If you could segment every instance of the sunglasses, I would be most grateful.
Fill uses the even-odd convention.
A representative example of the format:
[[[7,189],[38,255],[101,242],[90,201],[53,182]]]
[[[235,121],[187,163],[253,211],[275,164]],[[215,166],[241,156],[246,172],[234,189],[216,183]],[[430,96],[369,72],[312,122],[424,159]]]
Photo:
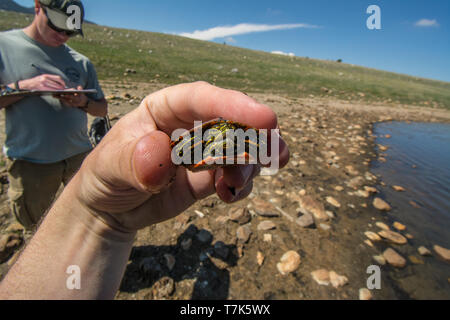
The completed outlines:
[[[43,10],[47,18],[47,25],[53,30],[59,33],[62,33],[69,37],[73,37],[79,34],[79,32],[78,31],[66,30],[59,28],[53,24],[48,16],[47,11],[44,7]]]

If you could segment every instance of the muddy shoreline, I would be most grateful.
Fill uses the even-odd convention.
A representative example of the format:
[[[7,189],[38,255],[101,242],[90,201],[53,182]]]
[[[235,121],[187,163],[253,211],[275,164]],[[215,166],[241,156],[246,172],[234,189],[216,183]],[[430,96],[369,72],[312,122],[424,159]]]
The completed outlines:
[[[291,150],[291,162],[275,176],[258,177],[252,194],[248,199],[228,207],[214,196],[199,202],[176,219],[139,231],[117,299],[359,299],[360,289],[367,287],[367,269],[371,264],[381,266],[382,289],[371,291],[373,299],[450,299],[448,279],[442,279],[442,288],[431,288],[432,296],[423,297],[412,284],[427,286],[426,279],[418,274],[421,269],[407,257],[414,254],[420,259],[417,248],[421,246],[408,231],[394,229],[392,217],[373,207],[374,198],[383,196],[373,191],[383,182],[370,173],[371,162],[384,157],[372,133],[374,123],[387,121],[450,122],[450,111],[427,109],[405,106],[375,106],[324,99],[295,99],[269,94],[249,94],[255,99],[272,107],[278,114],[282,133]],[[163,87],[155,85],[103,83],[106,95],[110,98],[110,114],[115,121],[138,105],[145,95]],[[3,183],[0,199],[0,236],[11,234],[22,236],[20,229],[14,224],[6,202],[7,183]],[[382,222],[392,230],[407,238],[407,244],[397,245],[385,240],[371,241],[365,236],[366,231],[380,232],[377,222]],[[288,251],[294,251],[300,256],[300,263],[293,272],[282,276],[277,267],[281,257]],[[382,255],[387,248],[392,248],[406,259],[406,267],[398,268],[388,263],[381,265],[372,257]],[[336,286],[319,284],[310,273],[321,269],[332,271],[347,279]],[[5,274],[17,255],[11,252],[9,259],[0,266],[1,277]],[[299,224],[297,218],[312,214],[313,224],[304,223],[306,218]],[[439,260],[443,267],[449,267],[448,263]],[[12,251],[17,252],[21,246],[17,244]],[[438,259],[433,252],[433,256],[422,259]]]

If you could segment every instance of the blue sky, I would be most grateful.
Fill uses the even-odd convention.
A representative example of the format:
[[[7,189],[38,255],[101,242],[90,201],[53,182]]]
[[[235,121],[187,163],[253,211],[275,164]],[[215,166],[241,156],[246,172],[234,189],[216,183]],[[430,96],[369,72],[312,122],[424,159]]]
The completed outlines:
[[[225,41],[231,45],[270,52],[278,51],[304,57],[333,60],[341,59],[345,62],[383,70],[446,81],[450,81],[450,1],[444,0],[415,1],[395,0],[380,1],[350,0],[312,0],[308,1],[294,0],[242,0],[238,1],[196,0],[191,1],[181,0],[147,1],[143,0],[83,0],[86,10],[86,18],[102,25],[191,36],[221,43]],[[369,30],[365,24],[370,15],[366,13],[367,8],[374,4],[381,8],[381,30]],[[17,0],[21,5],[32,6],[35,0]],[[195,34],[195,31],[209,31]]]

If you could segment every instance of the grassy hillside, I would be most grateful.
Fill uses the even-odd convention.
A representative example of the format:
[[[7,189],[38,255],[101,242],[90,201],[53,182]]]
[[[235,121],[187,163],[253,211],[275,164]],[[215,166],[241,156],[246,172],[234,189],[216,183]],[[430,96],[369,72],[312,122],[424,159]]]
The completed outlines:
[[[155,81],[168,84],[173,84],[190,81],[203,80],[224,87],[251,92],[272,92],[293,97],[322,96],[330,96],[350,100],[378,101],[450,108],[450,83],[419,78],[354,66],[342,63],[304,58],[283,56],[164,34],[120,29],[91,25],[85,25],[85,39],[77,37],[69,42],[70,46],[89,57],[96,66],[100,79],[107,80]],[[32,16],[23,14],[0,11],[0,30],[23,27],[31,22]],[[137,73],[125,73],[126,69],[134,69]]]

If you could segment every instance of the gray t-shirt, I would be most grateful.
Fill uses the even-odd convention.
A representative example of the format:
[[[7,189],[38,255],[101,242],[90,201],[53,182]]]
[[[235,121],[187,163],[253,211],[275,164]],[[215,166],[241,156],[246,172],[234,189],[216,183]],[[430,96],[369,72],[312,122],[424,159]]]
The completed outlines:
[[[87,114],[82,110],[64,105],[57,99],[49,96],[41,97],[27,97],[16,103],[5,108],[6,140],[3,150],[8,157],[36,163],[55,163],[71,157],[88,151],[92,149],[87,132]],[[98,81],[96,72],[89,59],[65,45],[56,48],[44,45],[27,36],[22,30],[13,30],[0,33],[0,84],[8,84],[20,80],[30,79],[41,74],[32,64],[36,65],[47,73],[61,76],[69,87],[75,87],[80,85],[85,89],[97,89],[98,93],[88,97],[92,99],[101,100],[104,96]]]

